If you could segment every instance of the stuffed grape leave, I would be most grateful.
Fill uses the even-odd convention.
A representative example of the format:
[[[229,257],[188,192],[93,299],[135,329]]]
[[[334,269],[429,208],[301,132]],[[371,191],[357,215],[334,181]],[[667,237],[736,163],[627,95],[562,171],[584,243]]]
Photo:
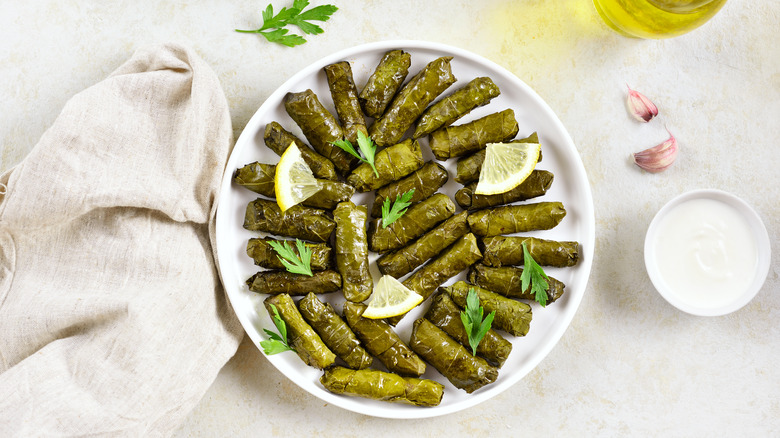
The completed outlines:
[[[331,270],[315,271],[312,276],[284,271],[279,270],[273,271],[259,271],[246,281],[250,291],[259,293],[270,294],[286,294],[296,296],[303,296],[310,292],[319,293],[329,293],[334,292],[340,289],[342,281],[339,273]]]
[[[486,149],[482,149],[472,154],[461,158],[456,162],[456,172],[455,181],[464,185],[474,181],[478,180],[486,154]],[[535,132],[526,138],[513,140],[509,143],[539,143],[538,134]],[[541,150],[538,162],[542,161]]]
[[[480,264],[476,264],[471,267],[468,276],[468,281],[483,288],[510,298],[516,298],[530,300],[535,300],[535,293],[532,293],[530,283],[525,290],[522,287],[521,276],[524,269],[512,266],[490,267]],[[564,292],[565,284],[554,278],[548,275],[547,282],[549,287],[547,291],[547,303],[553,302],[560,298]]]
[[[288,343],[306,364],[323,370],[334,364],[336,356],[323,342],[319,336],[303,318],[291,297],[285,294],[270,296],[264,300],[264,304],[270,316],[274,314],[271,307],[272,303],[282,319],[286,323]]]
[[[268,242],[273,241],[282,244],[286,241],[267,238],[250,238],[247,244],[246,251],[248,256],[254,260],[255,265],[265,268],[275,270],[284,270],[285,266],[281,262],[278,254]],[[310,266],[313,271],[326,270],[332,268],[332,250],[327,244],[321,243],[305,243],[306,246],[312,253]],[[298,255],[298,251],[294,240],[287,240],[288,244],[296,255]]]
[[[381,226],[381,219],[370,220],[368,231],[369,247],[373,252],[385,253],[402,247],[426,232],[453,215],[456,207],[454,203],[447,195],[438,193],[419,203],[409,207],[405,214],[387,227]]]
[[[419,169],[424,163],[421,149],[419,144],[416,140],[408,139],[402,142],[386,148],[376,153],[374,164],[377,170],[378,176],[374,173],[374,169],[367,163],[360,164],[347,178],[347,182],[353,186],[360,192],[367,192],[378,188],[400,179]]]
[[[393,50],[385,53],[377,67],[371,75],[359,95],[359,100],[365,114],[374,118],[379,118],[384,112],[390,102],[401,87],[408,73],[411,62],[411,55],[401,50]]]
[[[480,304],[484,309],[485,314],[496,311],[492,327],[505,331],[515,336],[524,336],[528,333],[532,316],[531,307],[527,304],[505,297],[501,295],[478,286],[472,285],[463,281],[459,281],[445,288],[455,303],[462,308],[466,308],[466,301],[469,290],[472,289],[478,294]]]
[[[283,100],[286,111],[301,129],[305,136],[317,152],[332,161],[338,172],[345,175],[361,161],[333,144],[333,142],[343,139],[344,133],[336,118],[322,105],[315,93],[309,89],[303,92],[286,94]]]
[[[367,305],[346,301],[343,306],[343,314],[347,323],[363,344],[366,350],[382,362],[389,371],[404,376],[411,376],[418,377],[424,373],[426,367],[425,362],[416,355],[401,339],[389,324],[382,320],[369,319],[362,317]]]
[[[486,147],[488,143],[502,142],[513,138],[518,133],[518,124],[513,110],[509,109],[496,113],[494,113],[468,123],[439,129],[431,134],[429,145],[435,157],[440,160],[468,155]]]
[[[388,198],[392,204],[398,197],[411,190],[415,190],[410,200],[411,204],[415,204],[432,195],[441,187],[445,184],[448,179],[448,172],[442,165],[432,162],[427,162],[419,169],[407,176],[399,180],[389,184],[376,190],[375,197],[371,212],[371,217],[380,217],[384,200]]]
[[[569,267],[577,264],[579,256],[579,243],[574,241],[556,241],[524,236],[496,236],[482,238],[480,244],[483,254],[483,265],[497,267],[508,265],[524,265],[524,257],[522,245],[524,242],[530,254],[537,263],[542,266]]]
[[[455,200],[463,209],[474,210],[522,201],[530,199],[544,195],[551,186],[554,176],[550,171],[534,169],[531,173],[520,185],[504,193],[492,195],[487,195],[475,194],[474,192],[478,183],[474,182],[457,191],[455,195]]]
[[[452,73],[450,63],[453,57],[441,57],[430,62],[401,89],[385,112],[372,125],[369,129],[370,136],[378,146],[388,146],[398,143],[406,132],[431,102],[457,80]]]
[[[431,322],[470,351],[469,337],[461,319],[461,310],[445,291],[441,290],[432,296],[430,306],[424,317]],[[493,366],[500,368],[508,357],[512,349],[512,344],[492,329],[489,329],[477,347],[477,354]]]
[[[321,302],[314,293],[311,292],[298,302],[298,309],[304,318],[319,335],[326,345],[352,369],[364,369],[372,364],[373,358],[362,346],[359,340],[346,323],[336,312],[330,304]]]
[[[357,132],[360,131],[367,135],[368,133],[364,116],[359,101],[350,63],[346,61],[342,61],[324,67],[333,102],[344,132],[344,137],[354,145],[357,145]]]
[[[479,236],[492,236],[537,230],[544,230],[551,229],[558,225],[565,216],[566,210],[561,202],[542,202],[532,204],[512,205],[477,211],[469,215],[468,219],[470,227],[473,233]]]
[[[277,122],[274,121],[266,125],[264,132],[264,143],[277,155],[281,156],[288,147],[294,143],[300,151],[303,159],[311,169],[313,174],[316,178],[332,180],[338,180],[338,175],[336,172],[335,167],[331,161],[313,150],[300,139],[285,129]]]
[[[396,278],[401,278],[441,252],[461,237],[469,233],[467,218],[467,212],[462,212],[451,217],[440,225],[426,233],[409,245],[393,252],[385,254],[379,257],[376,262],[381,274],[390,275]]]
[[[495,381],[498,376],[498,369],[490,365],[483,359],[477,356],[473,356],[466,348],[450,337],[443,331],[425,318],[420,318],[414,322],[410,342],[410,347],[435,368],[456,387],[471,393],[482,387]]]
[[[477,107],[485,105],[492,99],[500,94],[499,87],[488,77],[479,77],[474,79],[467,84],[427,108],[417,122],[413,138],[420,138],[442,127],[448,126]]]
[[[283,213],[275,202],[259,198],[248,204],[243,225],[245,229],[318,242],[327,242],[335,227],[335,222],[328,217],[325,210],[317,209],[298,205],[294,206]]]
[[[321,384],[328,390],[337,394],[344,394],[382,401],[399,402],[426,407],[437,406],[441,401],[444,389],[443,385],[432,380],[409,377],[403,377],[397,374],[371,369],[354,370],[337,366],[326,369],[320,379]]]
[[[350,301],[361,302],[369,298],[373,289],[373,281],[369,271],[368,248],[366,233],[367,211],[365,206],[357,206],[349,201],[339,203],[334,212],[334,219],[336,223],[335,251],[336,255],[336,264],[342,278],[342,290],[346,299]]]

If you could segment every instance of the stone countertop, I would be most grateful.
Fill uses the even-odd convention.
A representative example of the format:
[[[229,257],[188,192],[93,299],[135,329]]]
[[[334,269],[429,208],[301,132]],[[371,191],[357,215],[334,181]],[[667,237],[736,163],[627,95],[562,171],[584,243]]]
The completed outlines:
[[[778,175],[780,126],[780,2],[730,0],[716,17],[697,31],[674,39],[654,41],[625,38],[608,30],[599,20],[590,0],[503,1],[387,0],[334,2],[341,8],[324,27],[326,32],[293,49],[270,44],[257,36],[234,33],[231,29],[256,27],[266,2],[222,2],[126,1],[92,2],[42,0],[34,2],[0,2],[0,172],[22,161],[71,96],[104,78],[142,46],[174,40],[192,45],[217,73],[229,102],[236,138],[260,104],[292,74],[329,53],[367,42],[394,39],[416,39],[447,43],[479,54],[514,72],[549,104],[567,128],[582,157],[593,192],[596,217],[596,246],[592,272],[584,299],[568,330],[550,354],[520,382],[491,400],[461,413],[421,420],[396,421],[363,416],[327,404],[309,395],[279,373],[247,339],[176,434],[180,436],[409,436],[475,436],[487,431],[496,436],[655,436],[767,436],[780,432],[780,263],[780,179]],[[698,188],[724,189],[746,200],[764,220],[775,254],[765,285],[753,301],[735,313],[720,317],[694,317],[678,311],[656,293],[643,267],[643,236],[655,212],[673,196]],[[663,174],[647,174],[630,163],[629,154],[666,140],[666,127],[678,139],[681,151],[676,163]],[[649,125],[636,123],[625,110],[626,83],[647,95],[659,106],[661,115]]]

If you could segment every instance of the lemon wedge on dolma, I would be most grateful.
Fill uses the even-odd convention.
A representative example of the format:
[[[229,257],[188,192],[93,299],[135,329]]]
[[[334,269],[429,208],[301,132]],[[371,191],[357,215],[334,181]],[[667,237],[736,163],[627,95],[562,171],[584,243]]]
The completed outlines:
[[[313,195],[322,189],[322,183],[314,177],[312,171],[303,159],[299,149],[294,142],[284,151],[277,165],[274,179],[275,193],[278,205],[283,212]]]
[[[409,289],[396,279],[389,275],[384,275],[380,279],[374,289],[370,300],[362,316],[371,319],[378,319],[396,316],[404,314],[415,307],[423,301],[422,296]]]
[[[482,195],[491,195],[505,193],[517,187],[530,175],[539,159],[540,143],[491,143],[487,145],[485,158],[480,173],[479,180],[474,193]]]

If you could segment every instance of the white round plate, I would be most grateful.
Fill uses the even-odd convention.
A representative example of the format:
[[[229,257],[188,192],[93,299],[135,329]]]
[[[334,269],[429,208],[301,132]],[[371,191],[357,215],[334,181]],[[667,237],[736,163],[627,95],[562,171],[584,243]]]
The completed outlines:
[[[513,344],[511,355],[499,372],[497,381],[470,394],[453,386],[430,365],[423,377],[433,379],[445,385],[444,398],[439,406],[426,408],[333,394],[324,389],[319,382],[321,371],[305,365],[296,354],[288,352],[266,357],[272,364],[299,386],[324,401],[358,413],[386,418],[422,418],[452,413],[473,406],[498,394],[520,380],[548,354],[569,325],[583,297],[591,268],[595,238],[595,222],[592,195],[583,165],[571,138],[555,114],[531,88],[507,70],[488,60],[465,50],[441,44],[417,41],[387,41],[357,46],[328,56],[312,64],[295,75],[270,95],[250,120],[238,140],[228,162],[220,193],[216,224],[218,262],[223,283],[234,310],[248,335],[257,346],[266,338],[262,328],[275,329],[261,302],[266,296],[248,291],[245,281],[258,270],[245,252],[247,239],[260,235],[242,228],[246,205],[258,195],[232,183],[232,174],[236,169],[255,161],[275,164],[280,158],[264,145],[263,134],[266,123],[276,121],[300,138],[306,138],[285,111],[282,102],[285,93],[312,89],[328,109],[335,114],[323,66],[344,60],[351,62],[356,86],[361,89],[385,52],[394,49],[402,49],[410,53],[412,61],[407,80],[434,58],[453,55],[452,70],[458,80],[444,94],[463,86],[475,77],[488,76],[500,87],[501,94],[487,105],[476,109],[455,124],[459,124],[508,108],[514,109],[519,126],[519,138],[538,132],[544,158],[538,167],[553,172],[556,177],[548,194],[534,201],[562,201],[567,210],[565,219],[554,229],[525,234],[555,240],[577,241],[581,243],[579,264],[570,268],[545,268],[547,273],[565,283],[565,293],[559,300],[544,308],[532,303],[533,317],[529,334],[522,338],[504,334]],[[408,315],[397,326],[398,334],[408,343],[412,323],[427,309],[427,301]],[[440,190],[452,197],[460,185],[454,182],[455,158],[443,163],[450,172],[450,181]],[[319,296],[340,310],[341,293]],[[353,197],[353,202],[371,205],[373,194],[360,194]],[[420,139],[426,160],[434,160],[426,139]],[[371,254],[372,273],[378,281],[379,274],[374,262],[377,255]],[[463,273],[446,284],[465,278]],[[375,360],[375,367],[382,369],[381,364]]]

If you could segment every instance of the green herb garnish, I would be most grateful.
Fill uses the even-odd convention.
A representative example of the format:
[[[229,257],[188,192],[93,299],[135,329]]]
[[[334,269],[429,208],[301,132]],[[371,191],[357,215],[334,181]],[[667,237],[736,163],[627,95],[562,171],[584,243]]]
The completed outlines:
[[[263,350],[266,355],[274,355],[286,351],[295,350],[287,343],[287,335],[286,324],[279,314],[279,313],[275,305],[270,304],[273,314],[271,315],[273,321],[279,332],[279,334],[273,332],[267,329],[263,329],[270,339],[261,341],[260,344]]]
[[[525,241],[522,244],[523,251],[524,267],[521,277],[521,289],[524,291],[528,290],[530,284],[531,292],[535,294],[535,299],[542,307],[546,307],[547,299],[547,292],[549,285],[547,281],[549,278],[543,270],[532,257],[526,247]]]
[[[414,193],[414,189],[410,189],[410,190],[401,195],[397,196],[395,201],[391,204],[390,198],[385,198],[382,207],[382,227],[385,228],[394,222],[407,212],[407,206],[411,205],[411,200]]]
[[[293,249],[288,240],[281,243],[274,241],[268,241],[269,245],[276,251],[281,262],[289,272],[294,273],[312,276],[311,263],[312,251],[305,243],[298,239],[296,239],[297,254]]]
[[[371,166],[377,178],[379,175],[374,162],[376,151],[376,146],[369,136],[368,136],[361,131],[357,131],[357,140],[358,146],[362,155],[357,152],[351,142],[345,139],[338,140],[332,143],[334,145],[338,147]]]
[[[461,320],[468,335],[469,343],[472,349],[472,354],[476,355],[477,348],[480,342],[489,330],[496,312],[492,311],[488,316],[483,319],[484,308],[479,303],[479,297],[475,290],[470,288],[467,297],[465,310],[461,312]]]
[[[339,9],[333,5],[317,6],[304,11],[309,4],[309,0],[294,0],[292,8],[283,8],[274,16],[272,3],[268,5],[262,14],[263,24],[258,30],[246,30],[234,29],[238,32],[245,33],[256,33],[262,35],[269,41],[291,47],[305,43],[306,39],[296,34],[288,34],[288,29],[283,28],[289,25],[294,25],[298,27],[306,34],[322,34],[324,29],[308,21],[326,21]]]

